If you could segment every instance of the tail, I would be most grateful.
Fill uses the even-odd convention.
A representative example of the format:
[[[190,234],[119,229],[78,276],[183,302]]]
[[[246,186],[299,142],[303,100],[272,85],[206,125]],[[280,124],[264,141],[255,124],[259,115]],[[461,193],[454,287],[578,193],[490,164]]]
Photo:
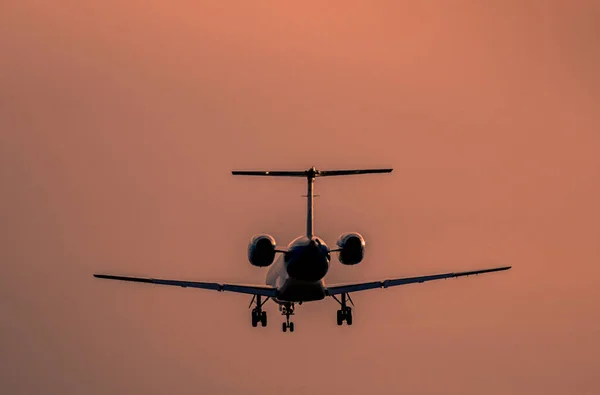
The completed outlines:
[[[284,177],[305,177],[307,180],[307,210],[306,233],[307,238],[312,239],[314,236],[314,182],[316,177],[339,176],[380,173],[390,173],[394,169],[363,169],[341,170],[318,170],[314,167],[303,171],[232,171],[232,175],[257,176]]]

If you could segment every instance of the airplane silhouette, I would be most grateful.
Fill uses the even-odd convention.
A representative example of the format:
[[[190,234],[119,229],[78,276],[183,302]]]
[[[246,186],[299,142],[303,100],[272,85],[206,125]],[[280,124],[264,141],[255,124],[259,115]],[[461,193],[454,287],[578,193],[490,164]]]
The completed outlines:
[[[290,321],[290,316],[294,314],[295,304],[322,300],[326,297],[331,297],[339,303],[341,308],[337,312],[337,324],[342,325],[344,321],[352,326],[352,308],[348,306],[348,302],[354,306],[350,293],[379,288],[384,288],[415,283],[508,270],[511,266],[500,267],[462,272],[455,272],[414,277],[388,279],[380,281],[327,285],[324,280],[329,269],[332,252],[337,252],[339,262],[344,265],[354,265],[362,262],[365,251],[365,239],[360,233],[350,232],[343,234],[338,238],[335,249],[330,249],[323,240],[314,234],[314,184],[317,177],[354,175],[373,173],[390,173],[393,169],[319,170],[314,167],[304,171],[232,171],[232,175],[280,177],[305,177],[307,181],[307,206],[306,233],[290,242],[286,248],[277,247],[274,237],[268,234],[260,234],[252,237],[248,246],[248,261],[255,267],[269,267],[266,277],[265,285],[251,285],[145,278],[100,274],[93,274],[97,278],[213,290],[253,295],[249,308],[255,306],[252,310],[252,326],[256,327],[260,321],[262,327],[267,327],[267,315],[263,308],[264,304],[270,299],[279,305],[279,309],[286,320],[282,325],[283,332],[294,332],[294,323]],[[279,252],[279,257],[274,259]]]

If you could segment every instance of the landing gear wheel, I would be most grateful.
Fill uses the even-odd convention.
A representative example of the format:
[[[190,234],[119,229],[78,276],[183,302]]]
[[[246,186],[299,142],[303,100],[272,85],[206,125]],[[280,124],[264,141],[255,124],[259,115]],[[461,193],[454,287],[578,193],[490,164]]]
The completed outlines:
[[[335,300],[341,305],[341,309],[337,311],[337,325],[339,326],[343,325],[344,320],[349,326],[352,325],[353,320],[352,315],[352,309],[346,305],[348,300],[354,307],[354,305],[348,293],[341,293],[341,300],[339,300],[333,295],[332,295]]]
[[[252,313],[252,325],[253,327],[257,327],[258,322],[258,318],[255,310],[253,310]]]
[[[250,303],[249,308],[255,305],[255,306],[252,310],[252,326],[256,328],[260,321],[262,327],[267,327],[267,317],[266,312],[262,311],[262,307],[271,297],[267,297],[263,302],[261,296],[262,295],[254,295]]]
[[[294,332],[294,323],[292,322],[290,322],[289,325],[290,332]]]
[[[267,325],[267,316],[266,312],[263,311],[261,314],[260,319],[262,327],[266,327]]]
[[[287,331],[287,323],[283,322],[285,323],[282,323],[282,331],[285,332]]]

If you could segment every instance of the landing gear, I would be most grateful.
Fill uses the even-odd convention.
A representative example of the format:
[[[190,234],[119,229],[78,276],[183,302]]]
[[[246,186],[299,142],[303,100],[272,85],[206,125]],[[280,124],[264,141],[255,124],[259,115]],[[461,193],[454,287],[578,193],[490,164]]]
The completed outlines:
[[[290,321],[290,316],[295,314],[294,313],[294,303],[289,303],[288,301],[288,303],[281,305],[280,306],[280,311],[283,313],[281,314],[286,316],[286,322],[282,322],[282,332],[286,332],[289,327],[290,332],[294,332],[294,323]]]
[[[260,322],[262,327],[266,327],[267,325],[267,316],[265,311],[259,311],[255,308],[252,312],[252,325],[253,327],[257,327],[258,323]]]
[[[339,300],[333,295],[331,296],[341,305],[341,309],[337,311],[337,326],[341,326],[345,320],[348,325],[352,325],[352,309],[347,306],[347,299],[354,307],[354,305],[348,293],[342,293],[341,296],[341,301]]]
[[[346,309],[342,308],[343,309],[337,311],[337,326],[341,326],[345,320],[348,325],[352,325],[352,309],[348,307],[344,308]]]
[[[256,328],[260,321],[262,327],[267,327],[267,316],[266,312],[262,310],[262,306],[268,301],[270,297],[268,297],[263,301],[261,301],[261,295],[254,295],[250,303],[250,308],[256,301],[256,307],[252,309],[251,318],[252,316],[252,326]]]

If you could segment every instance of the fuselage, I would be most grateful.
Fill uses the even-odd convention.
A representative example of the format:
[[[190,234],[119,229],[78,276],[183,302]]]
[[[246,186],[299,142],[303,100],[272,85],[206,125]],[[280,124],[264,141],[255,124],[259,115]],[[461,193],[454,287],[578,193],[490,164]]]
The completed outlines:
[[[300,302],[320,300],[325,299],[325,285],[324,278],[329,269],[330,259],[330,250],[324,241],[317,237],[309,238],[305,236],[300,236],[289,243],[287,251],[279,256],[269,269],[266,278],[266,284],[278,288],[279,295],[274,302]]]

